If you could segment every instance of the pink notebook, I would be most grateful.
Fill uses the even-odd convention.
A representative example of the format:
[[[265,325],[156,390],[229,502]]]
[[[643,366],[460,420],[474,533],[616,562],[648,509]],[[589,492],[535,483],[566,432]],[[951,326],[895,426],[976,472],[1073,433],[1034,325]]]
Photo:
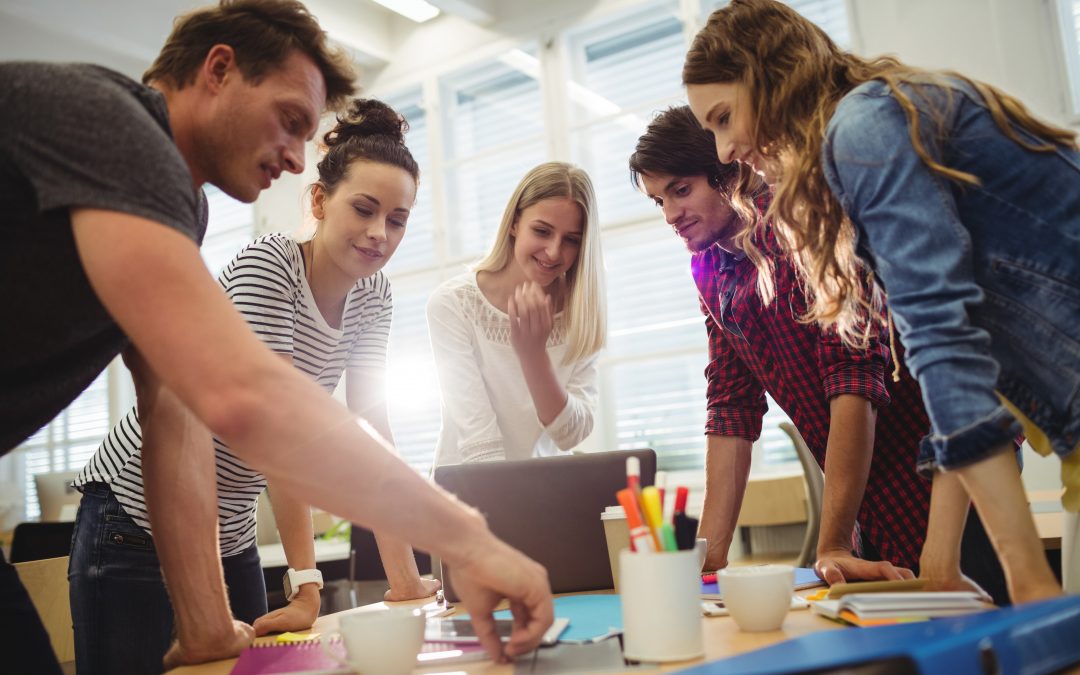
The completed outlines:
[[[325,655],[316,639],[308,642],[286,643],[274,643],[249,647],[243,651],[230,673],[232,675],[268,675],[275,674],[342,675],[354,672]],[[457,644],[437,642],[425,642],[418,657],[418,666],[487,659],[487,654],[479,644]],[[344,646],[339,639],[332,639],[330,646],[332,652],[343,658],[345,654]]]

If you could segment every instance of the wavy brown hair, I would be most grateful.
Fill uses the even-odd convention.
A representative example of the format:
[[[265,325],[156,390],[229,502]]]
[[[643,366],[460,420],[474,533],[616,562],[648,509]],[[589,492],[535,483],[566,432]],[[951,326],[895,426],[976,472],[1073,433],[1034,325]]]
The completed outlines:
[[[851,346],[866,346],[875,297],[868,297],[859,278],[866,268],[855,252],[856,231],[827,184],[820,161],[826,128],[843,96],[862,83],[873,80],[883,81],[905,113],[914,150],[933,173],[958,182],[977,186],[979,177],[937,163],[924,146],[920,107],[939,133],[951,105],[955,80],[969,85],[981,98],[1003,134],[1030,151],[1048,152],[1059,146],[1075,147],[1075,133],[1038,121],[1018,100],[991,86],[950,71],[933,72],[910,66],[892,57],[864,58],[839,49],[820,28],[776,0],[736,0],[714,12],[692,43],[683,67],[683,84],[740,83],[747,87],[753,110],[751,132],[754,145],[764,157],[780,161],[781,173],[768,214],[776,222],[778,239],[795,257],[808,287],[810,307],[805,319],[836,327],[843,340]],[[1032,143],[1019,136],[1017,126],[1045,142]],[[945,97],[930,97],[930,87],[944,91]]]

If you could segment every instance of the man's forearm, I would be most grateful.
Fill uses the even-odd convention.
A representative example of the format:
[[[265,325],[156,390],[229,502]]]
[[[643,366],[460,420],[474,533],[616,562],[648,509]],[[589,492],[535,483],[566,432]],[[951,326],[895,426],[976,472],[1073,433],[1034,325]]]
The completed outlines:
[[[208,643],[233,634],[233,628],[219,553],[215,459],[210,434],[170,391],[162,387],[146,409],[140,405],[143,446],[142,466],[146,499],[156,549],[176,616],[177,630],[181,643]]]
[[[698,535],[708,540],[707,567],[719,567],[725,565],[744,496],[750,470],[752,442],[746,439],[726,436],[708,435],[707,439],[705,495]]]
[[[876,413],[868,400],[854,395],[839,395],[830,401],[830,430],[827,444],[825,468],[825,486],[822,501],[821,525],[818,542],[818,553],[840,549],[851,551],[854,524],[864,496],[873,454]]]
[[[270,352],[255,335],[205,269],[195,245],[180,233],[131,215],[90,209],[72,211],[72,226],[83,267],[102,303],[157,373],[197,417],[239,457],[295,498],[378,531],[391,532],[455,565],[472,559],[492,538],[482,519],[443,491],[435,489],[360,426],[352,415],[318,386]]]

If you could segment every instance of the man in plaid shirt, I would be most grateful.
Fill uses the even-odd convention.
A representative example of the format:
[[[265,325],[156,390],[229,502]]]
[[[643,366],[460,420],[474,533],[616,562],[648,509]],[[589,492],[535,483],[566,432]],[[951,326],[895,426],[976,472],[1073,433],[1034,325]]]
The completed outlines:
[[[760,436],[767,391],[794,422],[826,476],[815,571],[829,584],[847,580],[910,578],[917,569],[928,522],[930,483],[915,473],[919,442],[931,429],[916,381],[900,366],[902,355],[890,358],[888,331],[878,321],[866,352],[847,349],[835,334],[799,320],[808,307],[792,262],[780,254],[767,224],[757,230],[753,242],[773,274],[764,277],[775,299],[769,304],[762,300],[758,267],[735,240],[747,221],[768,209],[769,189],[755,176],[743,179],[754,201],[735,208],[727,195],[740,178],[738,166],[719,164],[710,135],[700,128],[687,107],[662,112],[643,134],[629,163],[634,181],[656,203],[693,255],[692,264],[709,338],[706,486],[700,534],[709,540],[706,568],[724,568],[748,478],[752,443]],[[964,540],[963,569],[970,578],[935,580],[941,588],[970,588],[980,583],[997,599],[1007,599],[1000,567],[978,520],[971,518]],[[894,376],[887,384],[886,371],[895,368]]]

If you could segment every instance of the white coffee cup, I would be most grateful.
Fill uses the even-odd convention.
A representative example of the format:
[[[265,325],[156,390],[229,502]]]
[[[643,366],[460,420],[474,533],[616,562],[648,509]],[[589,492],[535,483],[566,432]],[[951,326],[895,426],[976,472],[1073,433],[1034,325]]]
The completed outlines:
[[[322,641],[322,649],[330,658],[362,675],[403,675],[411,672],[417,666],[417,657],[424,641],[425,615],[420,609],[397,607],[378,610],[369,610],[343,615],[339,621],[339,631],[347,656],[343,659],[331,651],[326,636]]]
[[[742,567],[729,567],[719,572],[724,604],[740,629],[749,632],[773,631],[780,628],[790,607],[794,580],[794,568],[789,565],[770,564],[766,565]]]

